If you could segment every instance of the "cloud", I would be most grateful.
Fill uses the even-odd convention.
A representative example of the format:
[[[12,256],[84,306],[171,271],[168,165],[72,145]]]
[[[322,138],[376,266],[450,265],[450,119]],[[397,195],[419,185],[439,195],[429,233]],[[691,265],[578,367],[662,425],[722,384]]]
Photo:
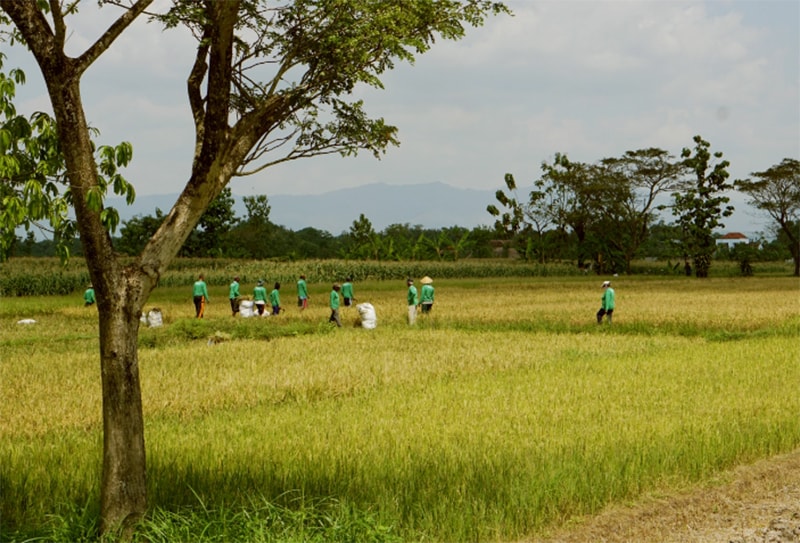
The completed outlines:
[[[353,97],[364,99],[366,111],[398,126],[401,143],[378,162],[368,155],[349,160],[334,156],[291,162],[233,183],[248,193],[313,193],[377,182],[400,184],[439,181],[467,188],[499,189],[505,171],[532,181],[540,174],[539,165],[560,151],[586,163],[644,147],[660,147],[677,156],[699,133],[730,160],[733,179],[769,167],[787,156],[800,156],[800,2],[729,0],[614,1],[508,0],[514,15],[492,18],[457,42],[440,41],[413,65],[401,64],[383,77],[387,89],[358,88]],[[188,177],[194,134],[184,83],[193,58],[194,43],[186,31],[163,31],[154,23],[135,24],[87,74],[84,91],[89,119],[112,141],[134,141],[134,162],[129,176],[141,194],[177,192]],[[82,2],[79,18],[88,15],[70,37],[70,47],[81,52],[109,23],[110,6],[99,11]],[[40,107],[47,103],[41,88],[22,103]]]

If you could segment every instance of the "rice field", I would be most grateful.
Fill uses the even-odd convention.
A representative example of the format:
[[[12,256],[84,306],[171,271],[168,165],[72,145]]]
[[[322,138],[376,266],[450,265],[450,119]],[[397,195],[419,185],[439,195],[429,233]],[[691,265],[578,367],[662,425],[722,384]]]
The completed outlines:
[[[355,309],[342,308],[343,329],[327,324],[329,284],[311,284],[311,306],[302,313],[294,304],[292,283],[281,289],[286,311],[276,318],[231,318],[225,287],[213,287],[206,319],[195,320],[188,287],[159,288],[147,306],[161,309],[166,325],[140,331],[140,360],[146,428],[150,514],[140,533],[148,541],[517,541],[643,494],[706,482],[728,468],[800,447],[800,285],[796,278],[614,277],[617,300],[613,326],[595,323],[601,291],[598,277],[490,279],[437,279],[434,310],[411,327],[406,324],[405,281],[356,281],[356,301],[373,303],[379,320],[377,330],[358,329]],[[91,539],[96,523],[102,439],[96,309],[83,307],[80,295],[1,299],[0,308],[0,540],[11,541],[46,535],[53,540]],[[21,318],[34,318],[36,325],[16,324]],[[298,526],[292,533],[280,530],[291,522]],[[211,335],[227,340],[209,345]],[[322,523],[328,531],[311,530]]]

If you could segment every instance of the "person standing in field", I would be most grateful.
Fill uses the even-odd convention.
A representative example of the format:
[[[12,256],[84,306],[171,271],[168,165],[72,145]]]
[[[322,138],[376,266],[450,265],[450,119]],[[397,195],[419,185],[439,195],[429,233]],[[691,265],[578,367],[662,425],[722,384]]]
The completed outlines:
[[[279,291],[280,287],[280,283],[276,282],[273,289],[270,294],[270,300],[272,307],[272,315],[278,316],[281,310],[280,303],[280,296]]]
[[[338,328],[342,326],[339,313],[339,307],[340,303],[339,292],[341,288],[339,284],[334,283],[330,295],[330,301],[331,315],[328,322],[334,322]]]
[[[407,294],[408,316],[408,325],[415,325],[416,315],[416,310],[419,303],[418,292],[414,284],[414,280],[408,277],[407,282],[408,289]]]
[[[354,292],[352,282],[352,277],[348,276],[344,282],[341,287],[341,293],[343,298],[344,306],[348,307],[352,305],[355,300],[354,296]]]
[[[237,276],[233,278],[233,282],[230,284],[229,291],[229,298],[233,318],[239,312],[240,296],[240,292],[239,277]]]
[[[264,283],[263,279],[257,282],[257,285],[254,289],[253,299],[259,316],[265,316],[265,309],[268,296]]]
[[[308,307],[308,293],[306,280],[306,276],[304,274],[300,275],[297,283],[298,305],[302,311]]]
[[[203,318],[206,304],[210,302],[208,295],[207,285],[204,280],[204,275],[200,274],[197,281],[193,284],[193,300],[196,312],[196,318]]]
[[[422,305],[422,314],[430,313],[433,306],[433,280],[427,275],[418,281],[423,284],[419,294],[420,302]]]
[[[83,296],[84,302],[84,306],[87,307],[96,304],[95,292],[94,291],[93,286],[90,282],[85,291]]]
[[[612,316],[615,306],[615,292],[611,285],[611,281],[604,281],[602,287],[604,290],[601,300],[601,307],[596,315],[598,324],[602,324],[603,316],[607,316],[608,325],[612,323]]]
[[[420,281],[422,285],[420,294],[421,308],[423,314],[430,313],[434,302],[434,288],[432,285],[433,280],[429,276],[425,276]]]

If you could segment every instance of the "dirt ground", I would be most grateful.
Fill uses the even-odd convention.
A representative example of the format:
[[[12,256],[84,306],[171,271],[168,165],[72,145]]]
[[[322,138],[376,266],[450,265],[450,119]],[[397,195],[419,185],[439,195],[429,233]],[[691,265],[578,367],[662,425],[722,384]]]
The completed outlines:
[[[542,538],[531,540],[524,543],[775,543],[800,543],[800,449],[792,453],[738,468],[722,476],[720,484],[711,485],[682,494],[646,498],[630,506],[611,508],[595,516],[583,519]]]

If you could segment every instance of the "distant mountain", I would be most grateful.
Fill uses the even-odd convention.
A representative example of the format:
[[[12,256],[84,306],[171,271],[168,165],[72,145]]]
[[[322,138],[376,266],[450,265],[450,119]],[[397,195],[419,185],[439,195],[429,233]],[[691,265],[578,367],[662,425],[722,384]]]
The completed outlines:
[[[362,213],[368,218],[377,232],[392,224],[420,225],[426,228],[441,228],[455,226],[471,228],[481,225],[492,225],[493,220],[486,210],[487,205],[494,203],[494,191],[456,188],[443,183],[435,183],[412,185],[393,185],[378,183],[355,188],[341,189],[317,195],[267,195],[271,207],[270,221],[295,231],[311,227],[338,235],[347,230]],[[137,215],[154,215],[156,207],[167,213],[177,198],[177,194],[165,195],[143,195],[138,197],[132,206],[126,206],[122,198],[109,198],[107,203],[116,207],[123,222]],[[234,194],[236,217],[243,218],[246,214],[242,197]]]

